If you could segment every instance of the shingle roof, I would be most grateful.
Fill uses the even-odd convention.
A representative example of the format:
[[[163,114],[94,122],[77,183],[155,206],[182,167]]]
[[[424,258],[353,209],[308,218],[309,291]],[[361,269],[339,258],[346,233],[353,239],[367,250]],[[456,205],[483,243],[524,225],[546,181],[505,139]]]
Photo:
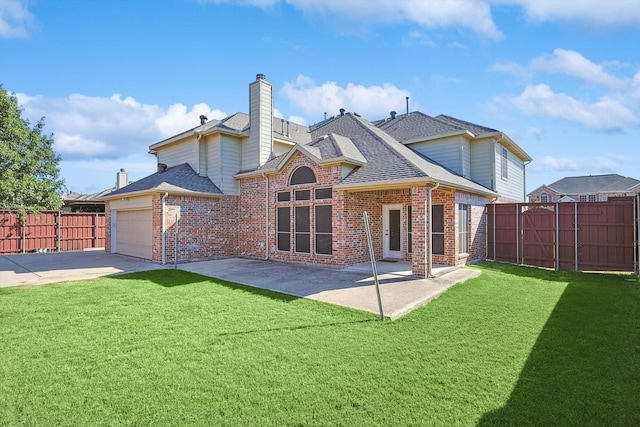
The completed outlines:
[[[547,186],[548,187],[560,194],[591,194],[605,192],[623,192],[628,191],[633,187],[640,185],[640,181],[636,179],[622,176],[617,174],[607,174],[605,175],[596,175],[572,177],[566,177]]]
[[[223,195],[222,191],[207,177],[199,176],[187,162],[183,164],[171,167],[162,172],[157,172],[122,188],[112,192],[107,195],[109,197],[123,195],[130,193],[137,193],[146,191],[153,192],[172,192],[202,194]]]
[[[357,168],[343,180],[342,184],[352,185],[416,178],[430,178],[436,181],[486,194],[493,194],[492,191],[455,173],[441,165],[418,154],[366,120],[351,113],[342,115],[313,128],[312,137],[315,139],[320,135],[333,133],[348,137],[357,149],[366,159],[367,163]]]
[[[420,112],[412,112],[407,115],[398,115],[394,118],[390,118],[379,121],[376,126],[390,135],[400,142],[410,141],[418,138],[422,138],[462,131],[463,129],[432,117]]]
[[[465,121],[449,116],[441,114],[435,117],[436,119],[446,123],[453,126],[469,131],[477,136],[496,133],[501,131],[480,125]]]

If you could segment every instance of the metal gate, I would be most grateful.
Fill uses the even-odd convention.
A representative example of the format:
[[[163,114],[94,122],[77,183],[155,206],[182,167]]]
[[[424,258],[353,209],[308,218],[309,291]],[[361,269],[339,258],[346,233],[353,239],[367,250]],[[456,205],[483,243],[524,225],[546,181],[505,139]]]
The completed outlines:
[[[558,270],[591,271],[639,271],[640,241],[639,235],[640,221],[640,196],[612,198],[606,202],[525,203],[509,204],[487,204],[488,219],[487,224],[487,259],[551,268]]]

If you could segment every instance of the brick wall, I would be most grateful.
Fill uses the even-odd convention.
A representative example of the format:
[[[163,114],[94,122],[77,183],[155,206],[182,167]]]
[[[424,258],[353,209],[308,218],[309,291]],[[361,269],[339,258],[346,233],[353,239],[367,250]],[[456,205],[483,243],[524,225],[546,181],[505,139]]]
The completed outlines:
[[[165,200],[165,222],[166,262],[173,262],[175,258],[175,245],[176,230],[178,234],[177,248],[179,261],[200,259],[213,257],[237,255],[238,249],[238,196],[225,196],[221,198],[207,198],[169,195]],[[162,202],[160,196],[155,196],[152,201],[153,215],[153,261],[162,261]],[[176,226],[176,215],[179,221]]]

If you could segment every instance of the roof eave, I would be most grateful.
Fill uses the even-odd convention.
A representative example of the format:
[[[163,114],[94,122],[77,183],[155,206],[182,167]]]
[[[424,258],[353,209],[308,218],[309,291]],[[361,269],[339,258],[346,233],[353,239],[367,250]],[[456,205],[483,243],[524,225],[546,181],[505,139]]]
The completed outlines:
[[[155,188],[151,189],[143,190],[117,194],[118,195],[106,195],[96,200],[101,201],[108,201],[112,200],[125,199],[133,197],[138,197],[146,195],[164,194],[185,196],[211,198],[220,198],[226,195],[222,194],[190,191],[186,190],[170,190]]]

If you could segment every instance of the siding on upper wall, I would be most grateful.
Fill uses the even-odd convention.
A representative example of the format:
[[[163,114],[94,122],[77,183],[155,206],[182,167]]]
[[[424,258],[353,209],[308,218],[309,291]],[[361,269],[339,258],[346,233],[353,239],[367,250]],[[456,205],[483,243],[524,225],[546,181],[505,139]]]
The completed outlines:
[[[233,177],[241,170],[241,140],[227,136],[221,136],[220,140],[221,166],[221,179],[220,183],[216,183],[225,195],[239,195],[240,190],[239,183],[240,182]]]
[[[470,145],[471,157],[471,180],[472,180],[490,189],[493,189],[494,176],[493,171],[493,166],[494,162],[493,157],[493,140],[486,140],[482,141],[475,141]]]
[[[464,159],[469,159],[469,143],[462,137],[453,137],[436,141],[430,141],[420,142],[408,145],[408,147],[425,156],[437,162],[463,176],[465,172],[470,176],[470,170],[469,161],[466,166]]]
[[[293,147],[293,146],[289,144],[285,144],[280,142],[274,141],[273,144],[273,152],[274,156],[278,156],[282,154],[284,154],[290,151]]]
[[[524,168],[524,162],[507,149],[507,159],[508,171],[506,179],[502,177],[502,163],[501,159],[503,146],[497,142],[495,145],[496,185],[495,190],[501,198],[511,199],[511,200],[525,202],[524,178],[523,174]]]
[[[208,154],[208,176],[214,184],[216,184],[220,189],[220,184],[222,181],[222,169],[221,162],[222,158],[221,153],[221,135],[217,134],[209,137],[207,141],[208,145],[207,156]]]
[[[159,163],[163,163],[170,167],[186,163],[189,163],[192,168],[197,171],[199,166],[198,159],[198,141],[194,138],[187,141],[174,144],[158,149],[157,156]]]

